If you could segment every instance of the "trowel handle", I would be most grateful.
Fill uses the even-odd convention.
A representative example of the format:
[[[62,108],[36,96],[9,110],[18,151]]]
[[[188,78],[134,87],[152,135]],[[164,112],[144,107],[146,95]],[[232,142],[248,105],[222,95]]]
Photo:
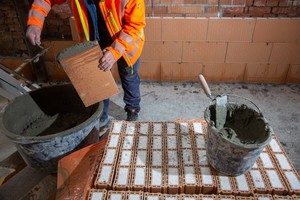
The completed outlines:
[[[200,73],[199,77],[202,87],[206,94],[210,99],[212,99],[211,94],[210,88],[209,87],[203,75],[201,74]]]

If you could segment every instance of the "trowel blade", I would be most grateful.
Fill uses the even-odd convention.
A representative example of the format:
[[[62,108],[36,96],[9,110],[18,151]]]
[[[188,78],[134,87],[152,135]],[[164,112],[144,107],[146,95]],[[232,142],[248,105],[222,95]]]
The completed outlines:
[[[220,96],[216,97],[216,128],[219,130],[221,130],[224,126],[226,122],[227,110],[227,101],[228,99],[226,95],[222,96]]]

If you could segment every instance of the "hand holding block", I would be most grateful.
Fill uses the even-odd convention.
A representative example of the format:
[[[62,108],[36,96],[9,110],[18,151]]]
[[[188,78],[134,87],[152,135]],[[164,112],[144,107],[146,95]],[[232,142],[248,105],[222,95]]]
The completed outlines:
[[[94,42],[88,41],[87,42],[79,43],[71,47],[65,49],[58,54],[57,59],[63,68],[77,92],[86,107],[101,101],[110,97],[118,93],[119,91],[114,79],[110,71],[105,72],[99,69],[99,60],[103,54],[97,42],[93,41]]]

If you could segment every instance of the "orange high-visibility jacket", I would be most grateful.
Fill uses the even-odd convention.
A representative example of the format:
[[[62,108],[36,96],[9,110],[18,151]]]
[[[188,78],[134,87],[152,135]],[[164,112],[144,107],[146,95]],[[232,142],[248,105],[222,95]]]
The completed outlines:
[[[137,60],[140,56],[143,48],[144,42],[144,33],[143,29],[145,25],[145,11],[144,0],[102,0],[98,3],[105,22],[111,36],[114,42],[107,49],[112,52],[117,61],[122,55],[129,66],[133,66]],[[88,12],[84,4],[81,0],[70,0],[71,6],[76,23],[79,37],[80,37],[81,41],[89,40],[84,33],[84,29],[89,32],[88,18],[87,19]],[[56,4],[61,4],[66,2],[66,0],[43,0],[51,7]],[[81,10],[81,20],[78,10]],[[27,23],[28,25],[32,24],[37,25],[32,23]],[[78,2],[77,7],[76,5],[76,1]]]

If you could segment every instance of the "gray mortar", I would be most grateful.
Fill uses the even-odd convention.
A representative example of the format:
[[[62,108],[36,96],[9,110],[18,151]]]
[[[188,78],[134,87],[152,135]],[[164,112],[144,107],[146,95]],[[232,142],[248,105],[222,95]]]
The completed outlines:
[[[59,61],[59,60],[73,56],[91,48],[98,45],[98,42],[96,41],[88,41],[84,42],[78,43],[76,45],[66,48],[63,50],[58,54],[56,59]]]
[[[247,147],[253,148],[258,147],[262,144],[263,146],[270,136],[271,131],[269,126],[265,118],[261,114],[244,104],[239,105],[235,104],[228,103],[226,107],[227,115],[221,115],[215,116],[216,109],[220,112],[224,112],[224,109],[219,110],[219,106],[210,106],[209,111],[210,119],[210,123],[215,129],[215,122],[217,117],[227,116],[225,120],[224,128],[217,130],[222,137],[228,140],[233,143]]]
[[[205,119],[208,123],[207,148],[207,157],[208,161],[216,170],[225,174],[235,176],[243,174],[250,170],[265,146],[271,141],[271,137],[273,133],[267,122],[260,112],[259,113],[243,104],[239,105],[238,104],[228,103],[227,106],[227,113],[226,122],[223,129],[219,130],[215,127],[216,115],[216,108],[215,104],[210,105],[205,111],[204,115]]]
[[[57,169],[57,164],[59,159],[81,147],[92,144],[98,141],[98,131],[91,131],[95,128],[99,130],[99,119],[102,109],[102,104],[95,104],[86,108],[74,88],[71,84],[58,85],[42,88],[16,98],[3,109],[0,114],[0,129],[9,139],[15,143],[18,150],[28,165],[41,171],[50,172],[55,172]]]

